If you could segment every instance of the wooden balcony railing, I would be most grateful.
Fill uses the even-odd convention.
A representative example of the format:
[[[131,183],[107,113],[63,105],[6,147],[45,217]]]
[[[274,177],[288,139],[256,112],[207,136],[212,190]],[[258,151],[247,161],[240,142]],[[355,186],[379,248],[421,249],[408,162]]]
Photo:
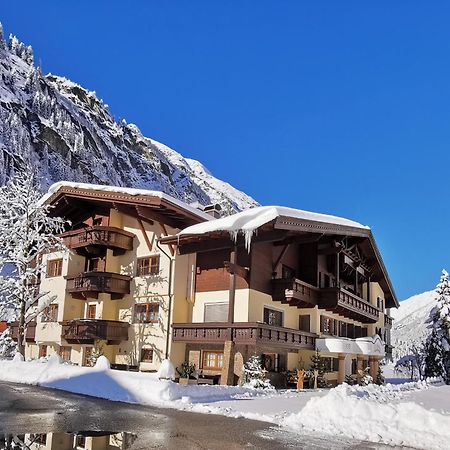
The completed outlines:
[[[74,298],[84,299],[88,297],[97,297],[99,293],[110,293],[112,299],[121,299],[125,295],[130,293],[130,285],[131,277],[116,273],[91,271],[93,272],[85,272],[79,275],[70,277],[66,277],[67,282],[66,287],[66,291],[72,294]]]
[[[128,333],[129,323],[127,322],[105,320],[93,319],[76,319],[74,320],[60,322],[62,326],[62,332],[61,337],[69,343],[86,344],[93,344],[95,340],[103,340],[108,341],[108,344],[117,344],[128,339]]]
[[[26,342],[35,342],[36,322],[37,321],[32,321],[27,325],[26,332],[26,339],[25,337]],[[18,340],[19,323],[20,322],[16,321],[9,324],[9,325],[11,332],[11,338],[15,341],[17,342]]]
[[[331,310],[346,317],[365,323],[374,323],[378,321],[380,311],[362,298],[342,288],[327,288],[325,289],[321,289],[321,298],[319,303],[319,307]]]
[[[272,289],[273,287],[272,296],[273,300],[299,307],[313,307],[317,305],[320,297],[320,291],[318,288],[298,279],[272,279]]]
[[[222,344],[229,339],[229,332],[230,326],[232,331],[232,339],[236,344],[249,345],[263,344],[295,349],[303,348],[314,349],[317,335],[303,331],[280,327],[271,326],[263,323],[245,323],[247,322],[229,324],[221,322],[197,323],[173,324],[172,326],[173,334],[172,338],[174,342],[213,344]]]
[[[384,321],[385,327],[392,327],[393,323],[393,318],[386,314],[384,316]]]
[[[112,249],[114,255],[119,255],[129,250],[133,250],[133,240],[135,236],[134,234],[115,227],[101,226],[92,226],[92,227],[73,230],[60,234],[63,238],[65,245],[80,254],[85,255],[94,253],[92,250],[93,247],[103,247]]]

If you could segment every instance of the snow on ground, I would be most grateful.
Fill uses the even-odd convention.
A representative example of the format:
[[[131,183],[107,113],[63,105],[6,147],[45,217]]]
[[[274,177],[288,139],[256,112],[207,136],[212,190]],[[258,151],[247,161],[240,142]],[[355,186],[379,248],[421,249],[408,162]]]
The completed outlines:
[[[47,361],[0,361],[0,380],[39,385],[119,401],[175,408],[182,410],[247,418],[266,421],[303,434],[329,434],[393,445],[430,450],[448,449],[450,437],[450,387],[434,382],[414,382],[381,386],[371,385],[363,387],[343,385],[331,390],[278,391],[270,390],[263,391],[229,386],[191,385],[187,386],[164,380],[159,380],[156,374],[114,371],[110,369],[106,358],[100,358],[96,367],[91,368],[62,364],[56,354]]]

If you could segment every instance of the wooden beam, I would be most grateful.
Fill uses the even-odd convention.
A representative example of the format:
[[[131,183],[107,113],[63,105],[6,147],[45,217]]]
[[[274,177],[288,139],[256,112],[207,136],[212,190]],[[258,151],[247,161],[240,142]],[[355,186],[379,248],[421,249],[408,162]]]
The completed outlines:
[[[225,267],[228,273],[237,275],[238,276],[247,280],[249,275],[249,268],[243,267],[228,261],[224,261],[224,267]]]
[[[234,321],[235,298],[236,284],[236,273],[230,273],[229,294],[228,324],[230,325],[229,332],[229,340],[232,340],[233,335],[232,334],[232,330],[231,326]],[[230,253],[230,264],[237,266],[237,246],[235,245],[232,249]]]
[[[137,218],[142,234],[143,232],[144,239],[148,248],[149,252],[152,252],[153,245],[148,236],[144,226],[140,217]]]
[[[166,227],[164,223],[159,222],[159,224],[164,234],[164,236],[168,236],[169,235],[167,231]],[[172,244],[168,244],[170,252],[172,257],[175,256],[175,250],[173,245]]]
[[[283,248],[279,256],[273,265],[272,270],[272,272],[276,272],[276,270],[278,266],[281,261],[281,260],[285,255],[289,247],[289,244],[286,244]]]

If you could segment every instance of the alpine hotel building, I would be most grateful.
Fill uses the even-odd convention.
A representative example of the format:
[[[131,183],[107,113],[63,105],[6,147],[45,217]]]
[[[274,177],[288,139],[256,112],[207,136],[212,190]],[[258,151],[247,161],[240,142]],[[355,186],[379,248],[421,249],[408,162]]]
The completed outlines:
[[[282,207],[259,207],[219,219],[216,207],[204,212],[159,192],[69,183],[63,182],[52,186],[45,200],[53,206],[52,213],[70,220],[72,226],[62,235],[69,251],[43,255],[47,263],[47,276],[41,280],[41,289],[56,297],[27,328],[26,358],[35,358],[57,352],[63,358],[81,365],[88,365],[92,351],[101,352],[110,360],[113,368],[156,371],[163,359],[168,358],[178,367],[185,361],[193,362],[204,378],[225,384],[236,384],[241,380],[243,363],[253,354],[262,355],[264,364],[273,382],[280,385],[283,371],[309,367],[312,353],[319,350],[327,368],[326,377],[331,384],[343,383],[345,376],[369,366],[372,377],[376,377],[380,359],[391,357],[390,330],[393,323],[388,310],[399,305],[371,229],[349,220]]]

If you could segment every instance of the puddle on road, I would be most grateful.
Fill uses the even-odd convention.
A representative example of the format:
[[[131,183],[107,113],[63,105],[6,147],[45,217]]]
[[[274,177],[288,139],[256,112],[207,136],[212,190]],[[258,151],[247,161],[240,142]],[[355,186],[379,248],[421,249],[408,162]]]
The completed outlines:
[[[99,431],[78,431],[76,432],[59,432],[43,434],[32,434],[14,435],[0,434],[0,450],[41,450],[52,449],[63,450],[84,449],[107,450],[125,450],[132,449],[133,444],[137,438],[136,434],[125,432]]]

